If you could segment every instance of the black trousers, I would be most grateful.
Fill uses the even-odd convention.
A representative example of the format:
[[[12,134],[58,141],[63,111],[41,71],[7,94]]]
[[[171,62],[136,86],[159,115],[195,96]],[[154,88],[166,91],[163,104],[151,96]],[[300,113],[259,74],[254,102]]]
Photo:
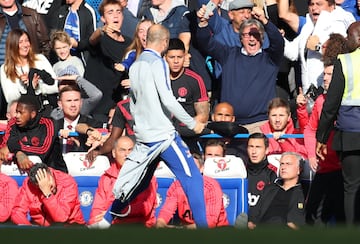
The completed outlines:
[[[311,183],[311,186],[307,196],[305,208],[306,214],[306,223],[310,225],[322,225],[343,224],[345,220],[344,207],[344,191],[342,171],[340,170],[324,173],[317,173]]]
[[[360,224],[360,150],[353,151],[348,151],[339,153],[340,159],[342,163],[342,167],[344,182],[344,201],[346,221],[348,225]]]

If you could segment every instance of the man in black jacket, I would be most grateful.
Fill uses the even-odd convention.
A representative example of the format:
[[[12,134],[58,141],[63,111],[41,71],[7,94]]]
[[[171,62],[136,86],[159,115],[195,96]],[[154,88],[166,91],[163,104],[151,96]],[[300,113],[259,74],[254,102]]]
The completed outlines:
[[[27,95],[22,95],[18,101],[15,118],[10,119],[4,136],[2,145],[0,145],[0,160],[8,160],[10,155],[12,155],[20,170],[28,171],[33,165],[28,156],[33,155],[39,156],[42,162],[55,169],[57,169],[67,173],[67,168],[60,149],[59,138],[56,134],[58,130],[55,125],[52,119],[43,117],[39,113],[40,106],[36,97]]]
[[[303,166],[302,156],[294,152],[284,152],[280,159],[280,178],[273,183],[265,186],[263,194],[258,204],[258,206],[249,216],[248,229],[254,229],[257,225],[264,226],[275,226],[273,225],[282,226],[286,226],[292,229],[296,229],[305,224],[304,199],[304,196],[301,184],[299,182],[299,176],[301,173]]]
[[[359,121],[360,117],[360,107],[358,91],[359,91],[359,75],[357,68],[360,61],[360,22],[358,21],[351,24],[347,31],[347,45],[351,53],[339,55],[334,64],[334,68],[331,82],[327,92],[327,97],[324,103],[316,135],[317,143],[316,153],[322,160],[327,153],[326,146],[331,131],[335,123],[335,132],[332,147],[339,155],[342,167],[344,182],[344,199],[346,223],[349,225],[359,224],[360,220],[360,142],[360,125]]]
[[[267,157],[268,150],[269,144],[268,138],[262,133],[254,133],[249,136],[247,146],[247,150],[249,159],[247,164],[248,182],[248,198],[249,214],[251,215],[253,210],[257,207],[261,197],[262,197],[265,186],[270,184],[274,182],[277,177],[276,173],[277,169],[268,162]]]

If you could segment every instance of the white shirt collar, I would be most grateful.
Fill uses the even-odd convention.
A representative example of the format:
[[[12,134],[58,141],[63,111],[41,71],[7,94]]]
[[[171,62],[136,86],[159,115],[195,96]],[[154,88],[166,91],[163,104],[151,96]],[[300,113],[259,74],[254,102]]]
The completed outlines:
[[[241,53],[247,56],[254,56],[260,53],[262,53],[262,48],[261,48],[255,53],[251,55],[247,53],[247,52],[243,46],[241,49]]]
[[[68,125],[71,125],[72,127],[71,131],[75,131],[75,128],[78,123],[80,116],[79,114],[76,119],[70,123],[69,122],[69,121],[64,118],[64,129],[68,129]]]

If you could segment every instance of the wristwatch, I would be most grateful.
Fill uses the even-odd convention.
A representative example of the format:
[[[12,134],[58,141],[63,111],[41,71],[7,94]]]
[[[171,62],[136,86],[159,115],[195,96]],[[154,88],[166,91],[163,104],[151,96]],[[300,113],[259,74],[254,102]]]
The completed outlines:
[[[321,48],[321,43],[318,43],[317,45],[316,43],[315,50],[319,52]]]

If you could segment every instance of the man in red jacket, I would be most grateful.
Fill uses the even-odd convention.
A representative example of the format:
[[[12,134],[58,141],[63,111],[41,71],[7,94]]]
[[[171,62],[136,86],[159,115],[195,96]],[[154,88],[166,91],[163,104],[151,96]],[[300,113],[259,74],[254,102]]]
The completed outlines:
[[[20,188],[19,193],[16,198],[15,205],[12,211],[11,220],[18,225],[31,225],[50,226],[56,223],[64,225],[64,226],[72,224],[85,224],[80,207],[80,203],[78,197],[78,190],[76,182],[73,177],[61,171],[53,169],[42,163],[38,163],[31,167],[28,177],[24,180],[23,184]],[[27,216],[29,212],[31,219],[30,221]]]
[[[334,67],[332,60],[324,59],[324,84],[323,82],[324,93],[318,96],[316,99],[310,115],[305,107],[308,99],[301,91],[297,98],[297,111],[300,125],[304,125],[303,129],[305,145],[308,153],[310,166],[313,171],[316,172],[309,192],[307,197],[306,208],[306,221],[308,225],[322,224],[326,225],[334,221],[338,224],[342,224],[345,220],[344,205],[344,190],[341,163],[339,158],[336,152],[331,146],[334,138],[335,130],[331,131],[327,145],[327,153],[324,159],[316,157],[316,132],[318,128],[320,117],[328,88],[330,84]],[[329,48],[335,45],[328,43]]]
[[[13,206],[14,206],[16,197],[18,193],[18,187],[17,183],[14,179],[7,175],[0,172],[0,223],[6,222],[10,217]],[[0,162],[0,166],[1,168],[1,164]]]
[[[260,127],[263,134],[271,134],[273,138],[269,138],[269,145],[268,154],[281,154],[290,151],[299,153],[305,160],[307,157],[307,153],[303,141],[295,138],[282,138],[282,135],[287,134],[296,134],[296,130],[291,117],[290,106],[288,102],[282,98],[276,97],[269,102],[268,109],[268,121]]]
[[[112,190],[121,168],[130,152],[131,152],[134,146],[134,142],[129,136],[122,136],[116,140],[112,151],[112,155],[115,160],[107,171],[103,174],[99,180],[99,184],[95,196],[89,222],[89,228],[95,227],[97,223],[101,221],[105,213],[109,208],[115,199]],[[148,187],[133,200],[130,203],[123,211],[123,217],[116,217],[111,224],[136,223],[143,223],[146,227],[150,227],[154,225],[156,221],[155,212],[157,201],[156,197],[157,185],[155,177],[153,177]]]
[[[196,228],[192,212],[189,205],[188,200],[181,185],[179,180],[174,181],[168,189],[165,202],[159,213],[156,224],[156,228],[173,227],[169,222],[177,210],[181,225],[188,229],[192,229]],[[224,226],[228,226],[227,214],[224,207],[222,197],[223,193],[221,188],[216,179],[206,176],[204,176],[204,191],[206,207],[206,215],[209,228],[212,228]],[[221,157],[225,157],[225,145],[221,140],[211,139],[206,144],[203,158],[199,155],[195,153],[193,155],[197,166],[201,172],[203,172],[204,162],[206,158]]]

